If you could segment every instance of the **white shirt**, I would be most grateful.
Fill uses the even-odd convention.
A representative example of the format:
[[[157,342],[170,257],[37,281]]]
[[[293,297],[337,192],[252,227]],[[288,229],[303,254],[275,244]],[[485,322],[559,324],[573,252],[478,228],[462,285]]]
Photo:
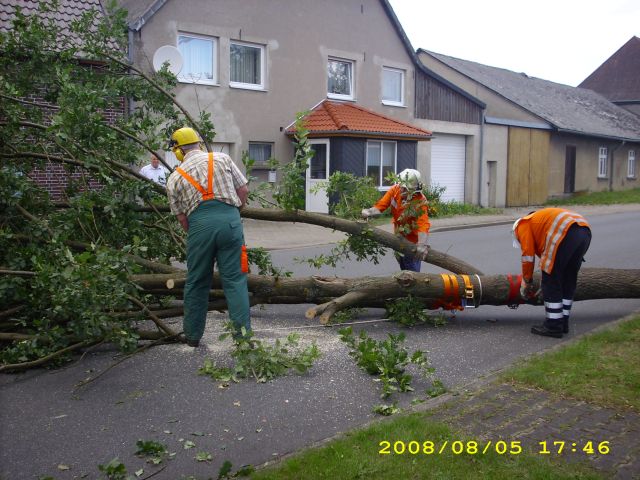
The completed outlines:
[[[153,181],[161,185],[166,185],[166,178],[168,171],[162,165],[158,165],[158,168],[154,168],[152,164],[148,164],[140,170],[140,174]]]

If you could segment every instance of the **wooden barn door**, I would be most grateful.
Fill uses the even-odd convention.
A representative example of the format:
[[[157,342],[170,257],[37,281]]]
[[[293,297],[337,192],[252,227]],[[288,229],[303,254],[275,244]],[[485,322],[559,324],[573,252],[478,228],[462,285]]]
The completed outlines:
[[[544,203],[548,196],[548,183],[549,131],[513,127],[509,127],[508,161],[507,182],[507,206],[512,207],[520,206],[537,205]]]

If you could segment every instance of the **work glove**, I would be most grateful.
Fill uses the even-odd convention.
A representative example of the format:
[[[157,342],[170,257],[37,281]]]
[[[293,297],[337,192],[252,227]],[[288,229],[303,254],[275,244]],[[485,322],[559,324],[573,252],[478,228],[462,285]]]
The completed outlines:
[[[536,291],[535,284],[534,286],[533,280],[527,281],[523,278],[521,282],[520,290],[520,294],[523,300],[528,301],[536,299],[540,291]]]
[[[373,216],[377,216],[381,214],[380,210],[374,207],[367,209],[363,209],[361,212],[361,216],[366,219]]]

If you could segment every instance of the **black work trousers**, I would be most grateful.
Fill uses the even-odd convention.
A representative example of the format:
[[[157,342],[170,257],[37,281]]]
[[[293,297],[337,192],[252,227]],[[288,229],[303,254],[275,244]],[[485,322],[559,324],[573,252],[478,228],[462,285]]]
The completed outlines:
[[[563,321],[566,327],[577,284],[577,277],[584,257],[590,245],[591,239],[591,230],[587,227],[573,224],[558,247],[551,275],[542,271],[542,290],[545,307],[545,326],[551,330],[557,331],[563,329]]]

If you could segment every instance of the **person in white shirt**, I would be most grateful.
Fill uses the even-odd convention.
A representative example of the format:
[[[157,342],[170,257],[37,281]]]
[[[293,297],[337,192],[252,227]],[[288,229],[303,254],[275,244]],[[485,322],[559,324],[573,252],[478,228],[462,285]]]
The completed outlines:
[[[165,186],[166,184],[166,177],[168,172],[164,166],[160,164],[159,160],[154,154],[151,158],[151,163],[145,166],[141,169],[139,173],[149,179],[160,185]]]

